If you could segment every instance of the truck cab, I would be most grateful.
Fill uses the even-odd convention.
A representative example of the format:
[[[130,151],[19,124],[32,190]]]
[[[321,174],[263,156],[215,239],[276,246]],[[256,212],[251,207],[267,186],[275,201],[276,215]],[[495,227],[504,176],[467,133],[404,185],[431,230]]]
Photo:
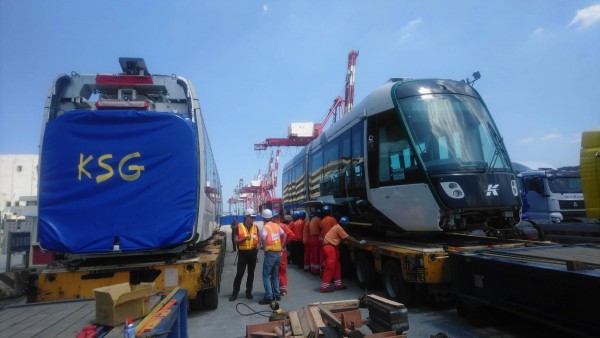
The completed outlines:
[[[524,218],[527,218],[539,224],[556,223],[560,223],[569,220],[576,220],[585,218],[585,208],[582,191],[580,175],[578,171],[573,171],[549,169],[542,169],[522,172],[517,175],[522,189],[523,209]]]

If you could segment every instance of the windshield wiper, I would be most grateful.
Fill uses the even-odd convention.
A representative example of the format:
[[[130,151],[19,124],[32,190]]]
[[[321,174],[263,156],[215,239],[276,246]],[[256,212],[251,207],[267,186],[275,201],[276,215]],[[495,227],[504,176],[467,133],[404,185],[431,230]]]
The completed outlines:
[[[489,163],[490,164],[486,164],[485,171],[486,174],[491,173],[495,165],[495,163],[499,156],[501,145],[502,147],[502,141],[501,139],[492,127],[488,121],[487,125],[492,137],[494,141],[495,148],[493,156]]]

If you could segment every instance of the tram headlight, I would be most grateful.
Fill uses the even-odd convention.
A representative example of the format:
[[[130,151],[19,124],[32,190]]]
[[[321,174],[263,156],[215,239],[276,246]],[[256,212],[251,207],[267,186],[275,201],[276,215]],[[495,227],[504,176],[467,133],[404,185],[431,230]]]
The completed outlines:
[[[518,196],[519,192],[518,191],[517,185],[515,180],[511,180],[511,188],[512,192],[515,197]]]
[[[462,188],[458,183],[454,182],[440,182],[441,185],[445,193],[450,197],[454,199],[461,199],[465,197],[465,196],[464,192]]]

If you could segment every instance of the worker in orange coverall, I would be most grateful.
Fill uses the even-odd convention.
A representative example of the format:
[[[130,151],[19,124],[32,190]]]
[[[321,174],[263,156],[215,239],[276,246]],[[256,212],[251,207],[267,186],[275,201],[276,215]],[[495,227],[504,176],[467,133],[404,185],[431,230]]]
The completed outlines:
[[[317,209],[309,224],[309,239],[310,261],[310,270],[312,274],[320,275],[320,249],[321,244],[319,241],[319,235],[321,231],[321,210]]]
[[[339,222],[331,215],[331,208],[329,205],[325,205],[322,210],[323,210],[323,218],[320,224],[321,230],[319,236],[319,248],[322,248],[324,238],[326,234],[334,225]],[[324,261],[323,251],[321,249],[319,254],[320,270],[320,274],[322,275],[324,267],[323,263]]]
[[[362,244],[367,243],[364,240],[358,241],[347,233],[342,227],[348,225],[349,221],[348,217],[341,217],[340,224],[335,224],[325,236],[323,243],[324,265],[324,271],[322,276],[322,280],[320,288],[320,293],[333,292],[330,288],[332,280],[334,284],[334,290],[343,290],[348,288],[341,282],[341,267],[339,251],[339,246],[342,240],[347,240]]]
[[[291,263],[297,265],[299,268],[303,268],[304,261],[303,258],[303,241],[302,243],[304,224],[304,220],[301,218],[302,212],[296,210],[293,214],[293,219],[289,225],[290,229],[294,232],[294,239],[290,242],[291,256]]]
[[[303,236],[302,238],[304,250],[303,256],[304,258],[303,263],[303,267],[304,271],[309,272],[310,272],[310,245],[309,241],[310,237],[309,230],[309,224],[306,224],[305,217],[306,216],[304,212],[302,212],[302,217],[305,224],[304,223],[303,232]]]
[[[279,268],[279,280],[280,296],[284,296],[288,294],[287,287],[287,255],[288,255],[286,247],[282,247],[282,257],[281,262]],[[286,241],[293,240],[295,236],[294,232],[285,224],[280,221],[279,213],[275,210],[273,210],[273,217],[272,221],[278,223],[280,227],[285,233],[287,238]]]

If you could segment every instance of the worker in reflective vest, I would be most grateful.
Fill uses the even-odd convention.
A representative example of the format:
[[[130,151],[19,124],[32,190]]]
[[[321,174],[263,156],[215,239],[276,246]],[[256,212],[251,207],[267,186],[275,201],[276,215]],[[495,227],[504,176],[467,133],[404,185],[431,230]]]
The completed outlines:
[[[261,232],[260,239],[261,246],[265,252],[262,275],[265,292],[265,296],[258,304],[269,304],[274,300],[280,300],[279,277],[279,268],[282,258],[282,249],[285,245],[286,239],[286,235],[277,222],[272,222],[273,214],[270,209],[264,209],[261,214],[263,220],[267,222],[263,227]]]
[[[280,296],[284,296],[288,294],[287,287],[287,265],[288,250],[284,244],[282,247],[282,255],[281,262],[279,268],[279,280]],[[280,216],[276,210],[273,210],[273,222],[278,223],[281,229],[285,232],[286,236],[286,242],[290,242],[295,240],[295,235],[293,231],[286,224],[281,222]]]
[[[256,214],[252,208],[247,208],[244,213],[244,221],[242,224],[238,224],[238,231],[234,239],[239,248],[238,257],[237,270],[233,285],[233,292],[229,299],[230,301],[234,301],[236,299],[240,289],[241,282],[247,266],[248,270],[246,282],[246,297],[249,299],[253,299],[252,293],[255,267],[256,267],[258,248],[258,242],[259,238],[258,233],[258,228],[254,221]]]
[[[362,244],[366,241],[358,241],[347,233],[345,231],[340,224],[344,225],[349,224],[349,219],[346,217],[342,217],[339,224],[335,224],[325,236],[323,243],[324,267],[320,289],[321,293],[332,292],[330,288],[332,280],[334,283],[334,290],[343,290],[347,288],[341,281],[341,268],[339,252],[339,245],[342,240],[347,240]]]

